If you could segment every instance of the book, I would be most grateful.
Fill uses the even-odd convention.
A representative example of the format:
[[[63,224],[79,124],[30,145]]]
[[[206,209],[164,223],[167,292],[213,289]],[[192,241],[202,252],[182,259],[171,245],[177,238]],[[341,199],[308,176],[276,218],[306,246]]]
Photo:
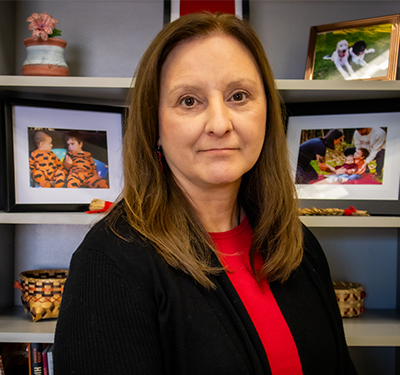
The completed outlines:
[[[29,375],[43,375],[43,365],[42,360],[43,344],[39,343],[29,343],[28,349],[29,357]]]
[[[54,344],[53,344],[48,348],[47,353],[47,357],[48,371],[48,375],[54,375],[53,358],[53,352]]]
[[[43,349],[42,356],[43,371],[43,375],[49,375],[48,372],[48,365],[47,354],[49,347],[49,345]]]
[[[2,358],[0,354],[0,356],[0,375],[5,375],[5,374]]]

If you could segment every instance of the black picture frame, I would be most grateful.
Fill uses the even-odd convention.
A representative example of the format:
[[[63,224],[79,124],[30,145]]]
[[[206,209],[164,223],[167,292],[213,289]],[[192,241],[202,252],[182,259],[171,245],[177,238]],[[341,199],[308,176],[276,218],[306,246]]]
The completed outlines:
[[[164,24],[165,25],[169,23],[177,18],[174,14],[173,9],[176,8],[176,4],[181,0],[164,0],[164,12],[163,16]],[[235,2],[239,1],[241,6],[241,7],[240,11],[236,10],[236,14],[238,17],[248,21],[249,19],[249,0],[235,0]],[[205,4],[207,3],[206,1]],[[203,9],[206,10],[208,9]]]
[[[285,123],[287,132],[290,125],[290,119],[297,116],[314,116],[337,115],[368,114],[376,114],[395,113],[399,112],[399,121],[398,125],[400,128],[400,98],[392,98],[388,99],[378,99],[364,100],[344,101],[322,102],[288,103],[285,106]],[[398,198],[389,200],[363,199],[350,200],[346,199],[299,199],[300,208],[310,208],[314,207],[321,208],[337,208],[344,209],[352,206],[359,210],[366,210],[371,216],[400,216],[400,195],[398,194]],[[291,146],[289,143],[289,150]],[[400,177],[400,170],[398,174]]]
[[[120,194],[122,187],[122,136],[125,113],[124,107],[15,98],[1,100],[2,113],[4,173],[3,193],[4,197],[4,211],[9,212],[78,212],[87,210],[92,199],[100,199],[112,201]],[[41,186],[32,176],[29,163],[32,150],[36,147],[34,140],[34,134],[39,131],[50,135],[53,145],[52,149],[62,161],[68,151],[66,138],[74,132],[78,132],[83,138],[83,151],[90,152],[88,156],[89,160],[95,163],[99,180],[104,180],[98,188],[88,188],[84,183],[78,188],[67,187],[66,183],[60,188]]]

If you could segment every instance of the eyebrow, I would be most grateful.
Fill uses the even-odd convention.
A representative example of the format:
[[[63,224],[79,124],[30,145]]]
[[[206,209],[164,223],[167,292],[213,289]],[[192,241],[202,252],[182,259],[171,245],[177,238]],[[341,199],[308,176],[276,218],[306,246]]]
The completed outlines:
[[[172,94],[177,91],[182,90],[186,91],[189,90],[198,91],[203,89],[203,87],[199,85],[185,84],[179,84],[175,86],[167,93]],[[236,80],[231,82],[227,85],[227,89],[232,89],[232,88],[244,85],[249,85],[257,86],[257,83],[252,79],[247,78],[243,78],[243,79]]]
[[[242,78],[244,79],[238,79],[240,80],[233,81],[230,83],[229,83],[227,87],[230,89],[238,86],[246,85],[251,84],[249,85],[257,86],[257,83],[252,79],[246,78]]]
[[[168,94],[172,94],[177,91],[181,90],[186,91],[193,91],[191,90],[197,91],[202,90],[202,87],[200,86],[188,84],[179,84],[175,86],[170,90],[169,90]]]

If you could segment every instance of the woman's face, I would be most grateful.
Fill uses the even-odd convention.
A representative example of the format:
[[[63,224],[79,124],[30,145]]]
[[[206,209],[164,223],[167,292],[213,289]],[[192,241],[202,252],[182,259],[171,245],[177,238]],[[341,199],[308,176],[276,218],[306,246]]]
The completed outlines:
[[[164,155],[172,172],[184,190],[189,193],[195,189],[207,189],[225,184],[240,185],[242,175],[251,169],[258,159],[263,145],[266,125],[267,107],[263,83],[251,53],[242,44],[232,37],[224,35],[214,35],[203,38],[180,42],[171,52],[162,67],[159,115],[159,144],[163,147]]]
[[[344,136],[343,136],[339,138],[334,140],[334,146],[336,147],[341,144],[344,140]]]

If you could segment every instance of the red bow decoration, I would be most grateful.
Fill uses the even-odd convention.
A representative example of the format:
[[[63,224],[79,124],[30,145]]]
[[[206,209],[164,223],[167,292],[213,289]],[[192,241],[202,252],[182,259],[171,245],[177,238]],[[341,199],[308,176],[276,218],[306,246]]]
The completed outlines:
[[[94,213],[99,213],[107,211],[111,206],[112,204],[112,202],[106,201],[103,202],[104,204],[103,208],[99,209],[91,210],[85,212],[91,214]]]
[[[349,209],[344,209],[344,215],[347,216],[353,216],[353,212],[354,214],[357,210],[352,206],[351,205]]]

